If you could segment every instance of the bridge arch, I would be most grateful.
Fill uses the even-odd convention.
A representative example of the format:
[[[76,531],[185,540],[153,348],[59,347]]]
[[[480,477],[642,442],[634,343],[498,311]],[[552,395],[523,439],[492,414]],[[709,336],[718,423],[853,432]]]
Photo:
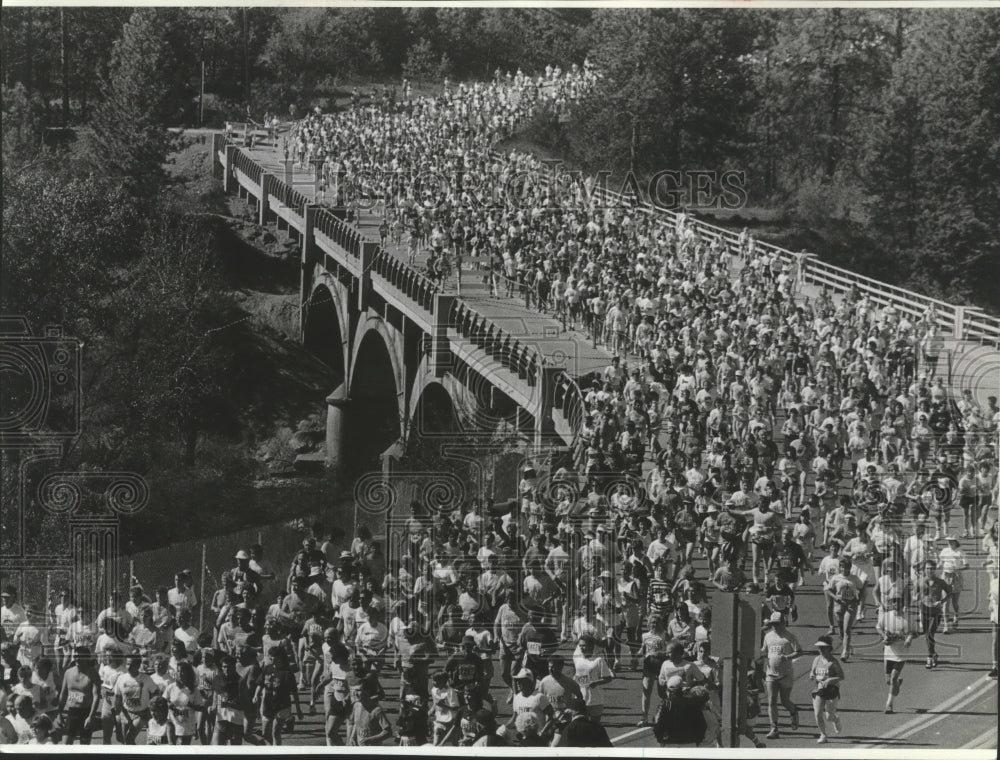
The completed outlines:
[[[358,325],[353,343],[354,349],[349,365],[350,369],[348,388],[350,408],[345,446],[353,463],[365,469],[375,468],[381,465],[377,458],[402,436],[406,420],[405,391],[405,370],[402,359],[402,336],[378,317],[369,317]]]
[[[334,382],[331,387],[338,385],[345,380],[348,374],[349,360],[348,349],[349,345],[348,334],[349,319],[338,283],[325,274],[313,288],[308,301],[303,307],[303,342],[306,348],[329,366],[334,376]]]

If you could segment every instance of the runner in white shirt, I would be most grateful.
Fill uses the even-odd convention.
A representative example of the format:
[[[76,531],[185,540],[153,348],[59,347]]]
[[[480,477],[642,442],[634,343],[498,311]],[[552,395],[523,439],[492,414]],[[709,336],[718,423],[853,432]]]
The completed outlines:
[[[603,655],[595,655],[596,641],[592,635],[585,635],[580,638],[578,650],[574,655],[575,680],[580,686],[587,708],[588,715],[594,720],[599,722],[603,712],[603,701],[600,695],[599,688],[613,680],[614,676]]]
[[[764,636],[760,655],[766,660],[765,675],[765,688],[768,699],[768,710],[771,728],[767,738],[774,739],[779,737],[778,722],[778,706],[779,700],[790,714],[792,730],[797,730],[799,726],[798,710],[791,698],[793,680],[792,661],[803,653],[797,638],[786,629],[781,612],[774,612],[764,626],[770,628]]]
[[[894,711],[894,698],[898,695],[902,681],[901,675],[905,662],[905,649],[909,648],[913,638],[913,634],[903,611],[903,600],[901,596],[886,598],[887,607],[880,610],[875,630],[882,638],[884,646],[884,657],[886,681],[889,688],[884,712],[891,715]]]
[[[959,617],[959,602],[960,594],[963,588],[963,570],[969,566],[964,552],[960,547],[960,542],[956,535],[951,535],[946,538],[948,545],[939,552],[938,561],[941,579],[951,586],[952,592],[949,600],[953,611],[952,625],[957,628]],[[947,609],[944,610],[945,624],[943,630],[947,633]]]
[[[127,661],[127,672],[118,677],[113,690],[115,701],[115,712],[119,718],[125,745],[135,744],[136,737],[149,720],[150,714],[149,710],[152,697],[159,690],[150,677],[141,671],[142,657],[138,655],[130,655]]]
[[[553,716],[554,710],[545,694],[537,690],[535,676],[531,670],[522,668],[513,678],[518,690],[513,699],[511,720],[507,723],[508,728],[513,728],[519,716],[525,713],[531,713],[535,719],[539,728],[543,728],[549,719]]]

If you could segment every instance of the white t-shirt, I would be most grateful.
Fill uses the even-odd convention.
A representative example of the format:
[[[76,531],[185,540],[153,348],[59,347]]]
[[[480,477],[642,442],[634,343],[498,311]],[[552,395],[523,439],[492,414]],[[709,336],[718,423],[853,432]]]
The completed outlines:
[[[884,645],[884,660],[889,661],[903,662],[904,658],[904,641],[909,632],[909,626],[905,616],[895,611],[883,609],[879,611],[877,624],[891,640]]]
[[[521,694],[515,694],[513,701],[513,713],[515,717],[524,713],[533,713],[539,727],[544,726],[546,722],[545,711],[550,705],[550,701],[546,695],[537,690],[527,697]]]
[[[455,718],[460,704],[457,691],[453,687],[447,686],[442,688],[436,687],[432,687],[431,692],[432,701],[434,705],[434,721],[446,724],[452,722]]]
[[[598,706],[603,704],[598,690],[590,685],[596,681],[614,676],[603,656],[588,658],[582,654],[576,654],[574,658],[575,675],[574,679],[580,686],[586,705]]]
[[[157,688],[150,677],[146,674],[141,672],[135,677],[126,672],[118,678],[114,688],[114,693],[121,696],[125,709],[133,713],[140,713],[149,707],[151,696]]]
[[[678,665],[667,659],[662,663],[658,679],[660,686],[666,686],[671,679],[676,676],[680,676],[683,680],[685,685],[689,685],[705,680],[704,674],[694,664],[685,661]]]
[[[197,728],[197,715],[192,706],[204,704],[200,692],[196,689],[192,691],[173,681],[165,689],[163,695],[168,702],[176,710],[171,710],[169,714],[177,736],[184,736],[195,735]]]

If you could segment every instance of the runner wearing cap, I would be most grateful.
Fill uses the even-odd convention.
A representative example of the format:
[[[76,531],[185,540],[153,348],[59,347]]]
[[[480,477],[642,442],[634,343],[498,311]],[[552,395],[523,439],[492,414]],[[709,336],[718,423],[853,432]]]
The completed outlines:
[[[539,730],[539,735],[545,734],[547,725],[554,715],[554,710],[547,696],[542,692],[536,689],[535,674],[530,670],[522,668],[514,677],[514,681],[518,690],[513,699],[512,716],[507,725],[508,729],[513,728],[519,717],[525,714],[531,714],[537,723]]]
[[[774,739],[779,737],[778,720],[778,705],[779,701],[790,714],[792,731],[799,728],[798,711],[791,699],[791,692],[793,684],[792,661],[803,653],[796,637],[786,629],[780,612],[773,612],[764,627],[768,629],[764,636],[761,651],[761,659],[765,661],[765,689],[768,699],[768,709],[771,729],[766,738]]]
[[[898,695],[902,681],[901,675],[905,662],[904,649],[909,648],[913,635],[903,609],[903,598],[899,595],[888,597],[886,601],[887,607],[880,610],[875,630],[882,638],[884,646],[884,657],[886,682],[889,687],[884,713],[891,714],[894,710],[894,698]]]
[[[230,570],[231,577],[238,588],[250,588],[254,596],[258,595],[263,588],[263,584],[260,576],[250,567],[251,555],[245,550],[241,549],[234,555],[237,562],[237,566]]]
[[[815,682],[816,687],[812,694],[813,709],[819,733],[817,743],[827,743],[827,726],[831,725],[837,734],[843,732],[837,709],[840,693],[840,684],[845,678],[842,666],[833,655],[831,638],[825,635],[820,637],[814,645],[819,653],[813,661],[810,672],[810,679]]]

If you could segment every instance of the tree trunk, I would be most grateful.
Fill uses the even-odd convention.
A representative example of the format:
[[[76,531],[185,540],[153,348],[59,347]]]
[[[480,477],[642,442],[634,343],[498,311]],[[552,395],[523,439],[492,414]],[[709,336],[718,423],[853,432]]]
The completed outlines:
[[[191,468],[195,465],[196,459],[196,452],[199,433],[197,424],[191,423],[185,427],[183,434],[183,459],[185,467]]]
[[[26,62],[25,65],[25,87],[30,93],[33,89],[34,83],[33,59],[34,55],[33,22],[33,8],[24,8],[26,20],[25,47]]]
[[[901,9],[896,11],[896,24],[894,44],[895,46],[895,58],[898,60],[902,58],[904,46],[905,16],[907,9]]]
[[[840,71],[840,65],[836,64],[832,67],[831,76],[830,107],[830,114],[826,150],[825,175],[830,180],[835,172],[837,163],[837,155],[836,144],[839,137],[838,133],[839,127],[841,102]]]
[[[60,35],[60,53],[62,88],[62,123],[64,128],[69,126],[70,120],[70,95],[69,70],[68,32],[64,8],[59,8]]]
[[[635,114],[631,114],[632,119],[631,126],[630,151],[630,172],[636,177],[637,152],[638,134],[638,120]]]

